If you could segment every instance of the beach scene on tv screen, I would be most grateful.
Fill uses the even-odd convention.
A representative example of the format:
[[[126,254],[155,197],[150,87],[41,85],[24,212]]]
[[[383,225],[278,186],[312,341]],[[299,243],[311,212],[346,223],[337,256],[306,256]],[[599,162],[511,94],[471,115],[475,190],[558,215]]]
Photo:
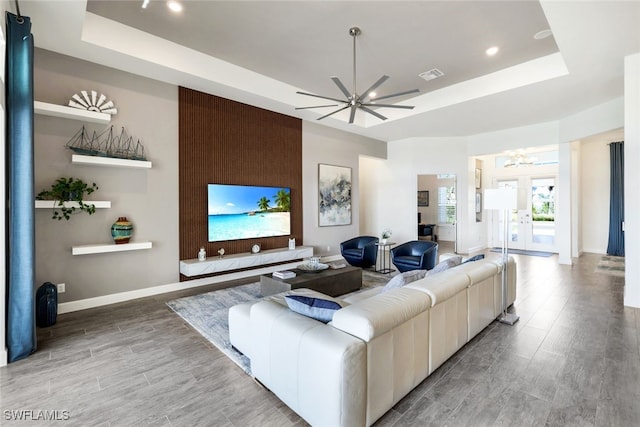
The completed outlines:
[[[212,184],[208,184],[208,238],[209,242],[290,235],[290,188]]]

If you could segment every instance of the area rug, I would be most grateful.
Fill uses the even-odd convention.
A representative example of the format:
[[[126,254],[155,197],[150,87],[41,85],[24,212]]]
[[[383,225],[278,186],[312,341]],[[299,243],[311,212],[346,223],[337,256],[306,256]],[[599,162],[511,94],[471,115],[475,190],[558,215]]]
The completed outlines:
[[[246,372],[251,375],[249,359],[241,353],[234,349],[229,341],[228,314],[229,308],[235,305],[261,298],[260,291],[260,283],[257,282],[172,300],[166,303],[172,310]],[[384,275],[363,269],[363,289],[358,292],[370,287],[382,286],[390,280],[391,275]]]
[[[515,249],[510,249],[507,251],[511,254],[525,255],[532,256],[547,257],[549,257],[554,254],[550,252],[538,251],[525,250]],[[503,250],[500,248],[493,248],[492,247],[491,252],[500,252]]]
[[[625,277],[625,257],[611,256],[607,255],[602,257],[596,267],[595,272],[598,273],[610,275],[618,277]]]

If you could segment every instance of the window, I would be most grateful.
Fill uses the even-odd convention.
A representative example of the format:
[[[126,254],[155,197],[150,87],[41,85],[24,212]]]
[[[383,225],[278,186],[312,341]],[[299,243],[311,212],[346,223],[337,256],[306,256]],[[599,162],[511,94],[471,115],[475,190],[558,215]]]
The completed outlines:
[[[442,186],[438,187],[438,224],[455,224],[456,220],[456,200],[455,185],[450,186]]]

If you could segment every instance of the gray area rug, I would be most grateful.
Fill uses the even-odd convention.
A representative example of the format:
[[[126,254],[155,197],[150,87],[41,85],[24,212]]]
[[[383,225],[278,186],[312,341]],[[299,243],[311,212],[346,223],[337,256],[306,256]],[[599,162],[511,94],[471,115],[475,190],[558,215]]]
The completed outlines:
[[[595,272],[598,273],[610,275],[618,277],[625,277],[625,257],[611,256],[607,255],[602,257],[596,267]]]
[[[249,359],[241,353],[234,349],[229,341],[228,314],[229,308],[235,305],[261,298],[260,291],[260,283],[257,282],[172,300],[166,303],[171,309],[245,371],[249,375],[251,375]],[[367,270],[363,270],[363,290],[370,287],[382,286],[389,281],[392,275],[384,275]]]

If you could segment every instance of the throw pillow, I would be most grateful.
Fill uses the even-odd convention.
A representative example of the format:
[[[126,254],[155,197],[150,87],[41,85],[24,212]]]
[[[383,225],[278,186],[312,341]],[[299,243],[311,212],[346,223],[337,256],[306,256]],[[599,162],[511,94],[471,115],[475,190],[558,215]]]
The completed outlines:
[[[453,267],[460,265],[462,260],[462,256],[455,256],[446,259],[438,264],[431,270],[429,272],[430,276],[437,273],[441,272]]]
[[[485,257],[485,255],[484,254],[480,254],[471,257],[463,261],[462,260],[462,264],[469,262],[471,262],[484,259]]]
[[[347,305],[338,300],[328,297],[323,298],[298,295],[286,295],[285,299],[288,306],[291,310],[299,314],[327,323],[331,321],[334,313],[338,310]]]
[[[381,293],[387,292],[392,289],[399,288],[407,284],[425,277],[427,273],[427,270],[411,270],[402,273],[394,277],[382,288]]]

